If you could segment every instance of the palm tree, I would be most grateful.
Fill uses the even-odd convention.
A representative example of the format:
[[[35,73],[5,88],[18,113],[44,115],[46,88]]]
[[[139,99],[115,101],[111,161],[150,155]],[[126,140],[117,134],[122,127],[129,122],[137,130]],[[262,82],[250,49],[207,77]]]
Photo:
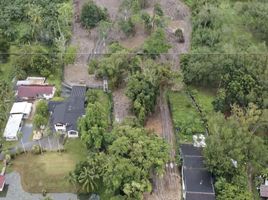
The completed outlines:
[[[82,185],[82,189],[87,191],[88,192],[89,192],[95,189],[96,185],[96,179],[100,178],[99,177],[95,172],[94,168],[87,167],[83,167],[81,172],[78,178],[78,182]]]
[[[24,151],[25,154],[26,152],[25,147],[22,139],[23,137],[23,133],[21,132],[20,131],[17,135],[19,140],[20,140],[21,143]]]

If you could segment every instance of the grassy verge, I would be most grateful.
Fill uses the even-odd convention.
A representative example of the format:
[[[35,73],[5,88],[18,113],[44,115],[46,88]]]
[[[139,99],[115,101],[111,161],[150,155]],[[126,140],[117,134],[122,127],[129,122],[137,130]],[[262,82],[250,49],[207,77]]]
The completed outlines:
[[[17,157],[13,162],[13,168],[20,173],[21,177],[22,185],[25,191],[35,193],[40,193],[44,188],[48,192],[77,192],[74,186],[69,183],[67,178],[69,173],[75,169],[75,165],[79,162],[86,159],[86,149],[80,139],[76,139],[74,140],[68,140],[65,146],[66,150],[67,151],[60,154],[55,152],[48,152],[41,155],[33,155],[30,153],[21,155]]]
[[[168,95],[173,121],[174,126],[176,134],[179,138],[180,143],[181,142],[191,142],[193,133],[198,132],[203,132],[204,128],[202,122],[196,109],[192,103],[190,99],[185,92],[169,92]]]

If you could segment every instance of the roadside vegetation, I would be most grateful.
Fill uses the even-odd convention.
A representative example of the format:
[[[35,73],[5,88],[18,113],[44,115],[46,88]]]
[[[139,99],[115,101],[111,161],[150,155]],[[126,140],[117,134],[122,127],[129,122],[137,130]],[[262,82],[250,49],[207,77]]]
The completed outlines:
[[[263,180],[256,183],[256,179],[267,169],[267,149],[264,144],[267,140],[268,129],[264,122],[268,120],[265,115],[267,108],[267,75],[268,71],[267,54],[267,27],[264,23],[268,5],[265,1],[250,2],[246,1],[209,1],[185,0],[192,10],[193,31],[192,36],[192,54],[184,55],[181,61],[184,83],[189,87],[203,86],[207,90],[216,91],[216,96],[212,98],[208,97],[203,98],[197,93],[192,95],[200,107],[204,112],[201,116],[206,125],[209,134],[206,141],[207,145],[205,149],[205,161],[208,168],[216,177],[216,193],[218,199],[259,199],[259,195],[256,189]],[[190,108],[183,110],[183,103],[179,104],[171,94],[170,97],[174,123],[187,117]],[[182,111],[180,116],[175,109]]]

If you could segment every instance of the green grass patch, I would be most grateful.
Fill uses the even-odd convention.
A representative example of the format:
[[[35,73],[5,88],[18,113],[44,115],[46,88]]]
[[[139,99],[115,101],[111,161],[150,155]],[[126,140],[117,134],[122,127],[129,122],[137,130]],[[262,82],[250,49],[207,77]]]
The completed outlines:
[[[74,186],[68,182],[68,174],[75,169],[75,166],[77,163],[86,159],[87,152],[86,148],[80,139],[68,140],[65,146],[66,151],[62,153],[51,152],[47,152],[42,155],[34,155],[30,153],[19,155],[13,162],[13,168],[20,173],[21,177],[22,185],[25,191],[35,193],[41,193],[44,188],[49,192],[77,192]]]
[[[204,132],[204,127],[199,114],[193,104],[191,100],[186,93],[182,91],[183,92],[169,92],[168,95],[174,126],[175,130],[180,142],[190,142],[192,139],[193,133]]]
[[[105,93],[104,91],[95,89],[96,90],[88,90],[86,100],[87,98],[87,102],[92,102],[90,103],[98,102],[102,105],[105,111],[105,113],[108,118],[108,124],[112,125],[112,98],[110,93]]]

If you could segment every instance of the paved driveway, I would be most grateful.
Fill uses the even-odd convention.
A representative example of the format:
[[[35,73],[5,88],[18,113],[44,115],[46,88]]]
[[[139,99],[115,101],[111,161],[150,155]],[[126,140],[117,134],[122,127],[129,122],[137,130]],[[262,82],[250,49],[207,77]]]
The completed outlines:
[[[22,127],[21,132],[23,133],[23,137],[22,138],[23,143],[27,143],[27,142],[31,141],[32,138],[31,138],[33,130],[33,125],[31,124],[26,124]]]

